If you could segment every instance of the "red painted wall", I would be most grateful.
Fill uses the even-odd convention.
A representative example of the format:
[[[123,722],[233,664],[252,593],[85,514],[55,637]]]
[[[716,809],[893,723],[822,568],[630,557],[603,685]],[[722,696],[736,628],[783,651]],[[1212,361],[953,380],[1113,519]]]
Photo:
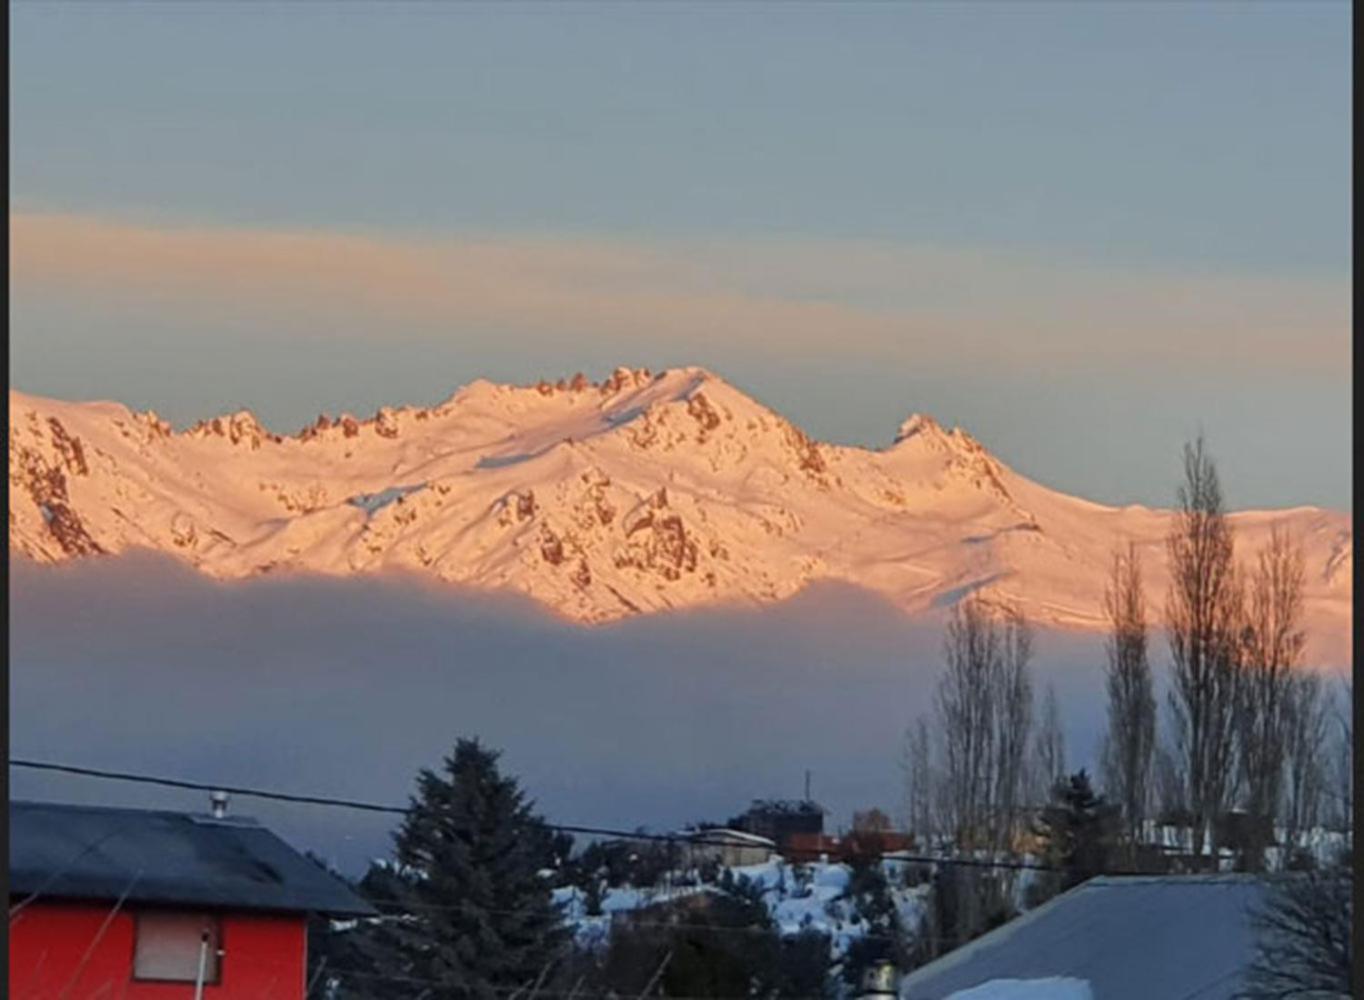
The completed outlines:
[[[99,933],[113,905],[38,901],[22,910],[10,923],[9,997],[13,1000],[55,1000],[74,983],[68,1000],[186,1000],[194,995],[194,983],[138,982],[132,978],[136,908],[128,907],[118,913],[99,937]],[[301,1000],[304,994],[306,962],[306,927],[303,915],[254,915],[222,913],[220,917],[222,958],[219,984],[204,986],[205,1000]],[[83,968],[77,973],[83,957],[97,939]]]
[[[859,856],[874,855],[914,849],[914,839],[910,835],[898,832],[859,832],[855,831],[840,837],[827,834],[809,834],[799,833],[789,835],[779,847],[783,856],[794,861],[815,861],[825,855],[832,861],[851,861]]]

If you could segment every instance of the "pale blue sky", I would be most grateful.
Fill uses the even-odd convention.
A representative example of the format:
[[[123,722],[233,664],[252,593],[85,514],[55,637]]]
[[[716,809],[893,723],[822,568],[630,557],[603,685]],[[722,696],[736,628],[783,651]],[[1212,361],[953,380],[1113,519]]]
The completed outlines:
[[[120,398],[184,421],[227,406],[248,405],[288,430],[321,411],[433,400],[480,374],[524,381],[581,368],[698,363],[715,368],[824,438],[881,445],[914,409],[966,426],[1007,462],[1048,484],[1105,501],[1168,501],[1184,436],[1206,429],[1236,504],[1350,503],[1350,8],[1344,3],[1017,4],[564,5],[14,5],[11,26],[11,199],[50,248],[40,264],[26,228],[16,242],[11,311],[13,384],[33,393]],[[534,315],[514,293],[468,308],[466,295],[423,296],[414,311],[388,309],[391,284],[356,306],[336,299],[337,274],[225,275],[217,289],[151,250],[128,254],[163,270],[75,252],[94,221],[144,234],[195,228],[194,254],[244,232],[374,241],[378,261],[438,243],[451,281],[470,273],[550,303]],[[460,249],[490,239],[512,247],[516,261],[478,272]],[[526,272],[525,246],[549,240],[556,249]],[[76,227],[50,237],[53,216]]]

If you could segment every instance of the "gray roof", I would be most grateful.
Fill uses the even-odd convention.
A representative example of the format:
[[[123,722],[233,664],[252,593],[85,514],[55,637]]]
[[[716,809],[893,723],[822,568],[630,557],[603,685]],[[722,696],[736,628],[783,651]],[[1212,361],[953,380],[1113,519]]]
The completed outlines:
[[[776,843],[769,838],[739,830],[728,828],[713,827],[686,831],[681,836],[699,846],[718,846],[751,847],[775,849]]]
[[[1094,1000],[1143,1000],[1147,998],[1229,1000],[1243,987],[1243,971],[1255,952],[1250,914],[1261,901],[1266,882],[1251,875],[1097,877],[904,977],[901,983],[901,1000],[941,1000],[954,992],[997,979],[1032,979],[1068,977],[1089,981]]]
[[[39,893],[46,898],[114,900],[126,894],[127,901],[200,907],[323,913],[338,916],[371,915],[375,911],[343,883],[250,818],[220,818],[172,812],[35,802],[13,801],[9,803],[10,835],[10,894],[15,897]]]

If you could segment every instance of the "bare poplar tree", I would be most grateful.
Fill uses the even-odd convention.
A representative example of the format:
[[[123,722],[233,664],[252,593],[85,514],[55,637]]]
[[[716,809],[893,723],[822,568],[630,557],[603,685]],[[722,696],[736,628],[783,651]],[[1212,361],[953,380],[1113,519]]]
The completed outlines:
[[[1033,785],[1036,805],[1043,806],[1049,802],[1055,784],[1067,775],[1064,736],[1057,699],[1053,685],[1048,683],[1034,746],[1034,780]]]
[[[905,769],[906,773],[906,808],[909,830],[927,846],[932,842],[937,832],[935,818],[937,793],[928,723],[921,715],[906,733]]]
[[[1347,846],[1352,844],[1353,820],[1353,763],[1352,690],[1348,679],[1339,692],[1340,697],[1335,700],[1335,742],[1332,755],[1331,779],[1334,819],[1339,830],[1345,834]]]
[[[1032,629],[1017,607],[1007,606],[999,611],[1000,657],[996,680],[997,693],[994,698],[996,735],[994,742],[996,753],[993,811],[996,821],[993,847],[997,850],[1012,850],[1015,834],[1022,828],[1027,782],[1029,738],[1033,720],[1033,693],[1030,672],[1033,644]]]
[[[1155,743],[1156,713],[1151,670],[1149,666],[1147,616],[1140,561],[1135,544],[1130,543],[1126,551],[1116,551],[1104,602],[1109,625],[1106,674],[1108,725],[1103,748],[1101,765],[1108,796],[1121,810],[1129,852],[1135,852],[1150,803],[1152,762]]]
[[[1154,794],[1158,810],[1158,818],[1161,823],[1191,830],[1192,824],[1188,822],[1189,811],[1185,795],[1188,783],[1181,769],[1181,762],[1170,745],[1158,742],[1153,757],[1153,775]]]
[[[1282,812],[1286,846],[1291,850],[1303,845],[1304,836],[1320,822],[1321,802],[1326,780],[1324,754],[1328,733],[1328,707],[1320,675],[1302,670],[1290,677],[1286,698],[1286,715],[1283,747],[1284,789]]]
[[[962,850],[987,848],[994,851],[1011,849],[1015,833],[1021,828],[1027,788],[1028,751],[1033,719],[1033,693],[1031,675],[1032,629],[1016,606],[992,604],[976,596],[956,605],[946,627],[944,646],[946,667],[938,683],[934,707],[935,746],[933,776],[938,794],[933,806],[937,828],[952,835]]]
[[[1179,486],[1174,523],[1167,542],[1172,580],[1166,606],[1167,632],[1173,663],[1170,699],[1171,736],[1186,785],[1185,794],[1192,824],[1192,847],[1195,855],[1202,855],[1207,833],[1227,804],[1234,764],[1234,724],[1241,647],[1242,587],[1234,562],[1234,543],[1215,466],[1201,437],[1184,448],[1184,482]]]
[[[1252,924],[1256,932],[1256,952],[1246,971],[1244,990],[1238,995],[1249,1000],[1283,1000],[1289,998],[1347,998],[1356,994],[1352,991],[1353,957],[1352,939],[1353,873],[1348,865],[1319,872],[1279,877],[1267,883],[1264,902],[1252,913]]]
[[[1251,842],[1247,845],[1246,862],[1250,870],[1262,870],[1269,831],[1265,829],[1278,816],[1284,783],[1286,747],[1294,709],[1293,690],[1306,636],[1301,626],[1303,601],[1304,563],[1301,549],[1276,525],[1265,548],[1261,551],[1249,585],[1237,725],[1237,743],[1245,808],[1250,818]]]
[[[983,845],[988,838],[987,827],[989,806],[993,799],[992,772],[994,757],[995,676],[999,670],[999,637],[987,604],[975,597],[957,603],[946,626],[944,645],[946,667],[936,690],[935,708],[942,747],[942,778],[946,809],[944,819],[959,848],[969,850]]]

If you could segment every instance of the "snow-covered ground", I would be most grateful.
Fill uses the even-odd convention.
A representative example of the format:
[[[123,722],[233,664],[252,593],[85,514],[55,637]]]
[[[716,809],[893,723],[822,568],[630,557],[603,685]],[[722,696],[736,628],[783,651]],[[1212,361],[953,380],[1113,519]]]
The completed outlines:
[[[1151,594],[1164,593],[1168,512],[1139,506],[1107,507],[1048,490],[1008,468],[962,429],[946,430],[922,414],[905,420],[892,447],[876,450],[817,443],[779,415],[702,368],[651,373],[621,369],[597,385],[582,379],[519,387],[475,381],[435,407],[383,408],[371,418],[325,417],[295,436],[276,435],[245,410],[177,432],[153,413],[135,413],[116,403],[69,403],[10,392],[10,549],[43,563],[149,547],[223,579],[290,570],[339,575],[401,570],[474,587],[520,591],[576,622],[602,622],[642,613],[725,602],[762,603],[785,598],[818,580],[863,586],[909,611],[937,608],[979,589],[1016,601],[1038,622],[1085,629],[1103,623],[1099,605],[1115,544],[1137,543]],[[1306,548],[1309,661],[1349,664],[1353,551],[1350,513],[1302,508],[1234,514],[1240,554],[1252,556],[1273,523],[1283,521]]]
[[[574,928],[575,937],[580,945],[591,947],[604,946],[608,940],[611,924],[616,915],[714,890],[712,886],[687,885],[671,887],[618,887],[605,889],[601,896],[601,914],[589,914],[585,894],[575,886],[555,889],[552,897],[563,913],[567,923]]]
[[[729,869],[736,882],[744,880],[758,889],[780,936],[793,936],[809,930],[829,936],[835,961],[855,941],[870,931],[848,893],[851,870],[846,864],[822,862],[797,865],[776,857],[763,864]],[[604,944],[614,915],[702,893],[719,891],[714,884],[665,887],[608,889],[602,894],[602,915],[588,916],[582,890],[570,887],[555,890],[555,897],[582,945]],[[912,935],[919,927],[930,905],[928,884],[904,888],[898,864],[889,863],[882,866],[903,928]]]
[[[1297,843],[1313,860],[1318,867],[1326,867],[1337,863],[1350,844],[1350,837],[1343,832],[1314,826],[1298,835]],[[1192,834],[1190,828],[1161,825],[1149,820],[1144,827],[1144,842],[1149,845],[1156,845],[1169,850],[1192,852]],[[1274,834],[1276,843],[1265,849],[1265,861],[1268,870],[1275,871],[1284,869],[1289,853],[1287,830],[1277,826]],[[1224,847],[1219,849],[1218,865],[1220,870],[1229,872],[1235,870],[1237,855],[1233,849]],[[1205,856],[1210,855],[1213,849],[1210,840],[1205,838],[1203,849]]]

